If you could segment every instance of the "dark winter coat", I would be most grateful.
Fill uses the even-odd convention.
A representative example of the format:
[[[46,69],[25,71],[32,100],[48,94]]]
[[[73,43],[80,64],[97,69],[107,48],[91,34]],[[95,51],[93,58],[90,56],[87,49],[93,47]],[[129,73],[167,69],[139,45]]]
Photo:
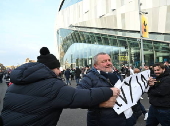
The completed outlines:
[[[68,68],[64,73],[64,74],[67,80],[68,78],[69,80],[71,73],[69,69]]]
[[[0,73],[0,79],[4,78],[3,77],[3,73],[1,71]]]
[[[75,108],[79,107],[86,108],[98,105],[98,104],[107,100],[113,95],[113,91],[108,88],[99,88],[88,90],[82,90],[76,89],[66,85],[62,80],[58,79],[54,72],[44,65],[40,63],[27,63],[17,68],[11,72],[11,83],[15,83],[9,87],[5,95],[2,113],[1,113],[4,124],[4,126],[56,126],[63,108]]]
[[[170,108],[170,76],[169,71],[165,70],[166,71],[162,74],[160,76],[156,77],[156,81],[157,81],[154,86],[150,87],[148,94],[149,96],[149,100],[150,104],[154,106],[154,107],[163,108]]]
[[[81,72],[82,71],[78,68],[76,68],[75,73],[76,80],[78,78],[82,78],[80,76]]]
[[[114,108],[93,108],[88,110],[87,119],[87,126],[126,126],[126,119],[123,113],[119,115],[112,109]],[[89,74],[84,75],[84,76],[80,82],[77,87],[79,89],[87,89],[97,87],[113,87],[114,85],[115,84],[111,84],[106,77],[107,75],[103,73],[105,72],[100,71],[101,75],[95,68],[93,68],[87,73]],[[118,80],[117,76],[114,76],[117,78],[114,78]]]

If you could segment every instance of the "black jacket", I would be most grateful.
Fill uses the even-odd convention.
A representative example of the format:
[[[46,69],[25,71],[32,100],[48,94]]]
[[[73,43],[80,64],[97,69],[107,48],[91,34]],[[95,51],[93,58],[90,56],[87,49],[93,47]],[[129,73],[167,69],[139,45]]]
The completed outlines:
[[[0,79],[4,78],[3,77],[3,73],[1,71],[0,73]]]
[[[58,79],[54,72],[44,65],[40,63],[29,63],[21,66],[17,68],[11,72],[11,82],[14,83],[7,90],[5,95],[2,113],[1,113],[4,124],[4,126],[56,126],[63,108],[75,108],[79,107],[86,108],[98,105],[98,104],[107,100],[114,94],[109,88],[99,88],[87,90],[79,90],[66,85],[62,80]]]
[[[64,74],[67,80],[68,78],[69,80],[71,73],[69,69],[68,68],[64,73]]]
[[[126,126],[126,119],[123,113],[122,112],[119,116],[113,109],[114,108],[101,108],[95,107],[97,108],[92,108],[88,110],[87,119],[87,126]],[[112,87],[115,85],[111,83],[107,77],[106,73],[105,73],[101,71],[100,70],[100,74],[95,68],[93,68],[87,73],[89,74],[84,75],[84,76],[80,82],[77,87],[79,89],[87,89],[97,87]],[[112,76],[113,78],[111,79],[115,80],[118,80],[118,77],[116,76]]]
[[[168,71],[166,69],[164,73],[157,77],[156,76],[157,83],[155,83],[155,85],[151,87],[150,88],[148,93],[149,97],[149,100],[150,104],[156,107],[165,108],[170,108],[170,75]]]
[[[81,72],[82,71],[78,68],[76,68],[75,73],[76,80],[78,78],[82,78],[80,76]]]

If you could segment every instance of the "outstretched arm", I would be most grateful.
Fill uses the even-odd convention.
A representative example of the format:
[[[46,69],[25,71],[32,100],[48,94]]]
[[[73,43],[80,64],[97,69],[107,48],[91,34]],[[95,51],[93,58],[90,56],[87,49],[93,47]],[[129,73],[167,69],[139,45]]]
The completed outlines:
[[[108,100],[108,99],[114,95],[113,90],[107,87],[94,88],[88,89],[76,89],[72,87],[63,85],[61,85],[60,89],[57,91],[52,92],[55,93],[54,98],[52,104],[55,108],[89,108],[94,106],[98,106],[101,103]],[[58,84],[57,87],[59,86]]]

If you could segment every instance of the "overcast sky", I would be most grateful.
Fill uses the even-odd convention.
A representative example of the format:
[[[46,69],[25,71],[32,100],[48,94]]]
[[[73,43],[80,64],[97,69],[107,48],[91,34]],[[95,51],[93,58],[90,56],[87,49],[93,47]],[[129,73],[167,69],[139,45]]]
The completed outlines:
[[[0,0],[0,63],[1,63],[5,66],[22,64],[26,60],[24,59],[29,58],[33,60],[36,60],[39,53],[40,48],[44,46],[48,47],[51,53],[55,55],[54,40],[55,42],[54,35],[54,29],[56,17],[60,2],[60,0]]]

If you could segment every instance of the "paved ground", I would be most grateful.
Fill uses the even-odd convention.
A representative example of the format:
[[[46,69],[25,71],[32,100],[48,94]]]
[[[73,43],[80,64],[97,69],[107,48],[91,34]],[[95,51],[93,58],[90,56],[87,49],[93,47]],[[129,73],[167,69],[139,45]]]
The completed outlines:
[[[57,126],[86,126],[86,116],[87,110],[85,109],[64,109],[62,113],[59,121]],[[7,88],[5,81],[4,83],[0,83],[0,113],[2,109],[3,99],[4,96]],[[148,111],[149,105],[148,99],[146,94],[144,94],[143,97],[145,99],[141,100],[141,102],[145,107]],[[138,126],[145,126],[145,121],[143,120],[144,116],[142,115],[138,120],[137,124],[135,125]],[[73,79],[71,87],[75,87],[76,85],[76,84],[74,80]]]

